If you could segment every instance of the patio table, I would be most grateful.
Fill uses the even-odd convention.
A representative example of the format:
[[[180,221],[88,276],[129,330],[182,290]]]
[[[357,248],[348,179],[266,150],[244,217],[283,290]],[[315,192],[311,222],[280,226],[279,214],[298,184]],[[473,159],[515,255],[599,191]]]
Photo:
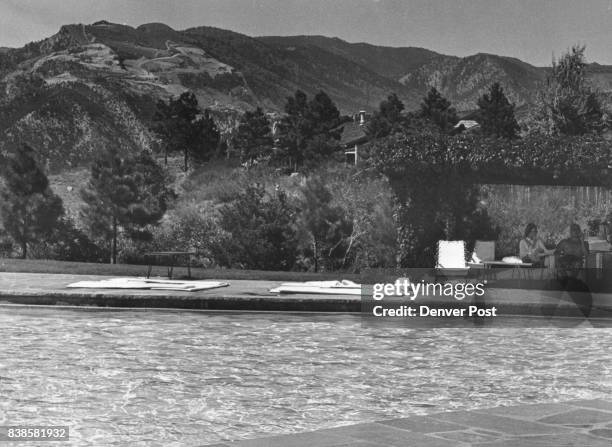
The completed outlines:
[[[158,252],[148,252],[144,255],[148,262],[147,278],[150,277],[153,266],[155,260],[164,258],[169,260],[169,264],[167,264],[168,278],[172,279],[173,269],[175,265],[180,265],[179,262],[182,258],[187,260],[186,265],[188,272],[188,277],[191,278],[191,258],[198,253],[191,251],[160,251]]]
[[[471,267],[482,267],[484,271],[484,275],[485,279],[493,279],[496,277],[492,273],[492,267],[503,267],[512,268],[512,277],[514,278],[515,271],[518,275],[520,285],[521,278],[521,268],[528,268],[533,266],[533,263],[527,263],[523,262],[519,263],[510,263],[502,261],[483,261],[479,263],[467,263]]]

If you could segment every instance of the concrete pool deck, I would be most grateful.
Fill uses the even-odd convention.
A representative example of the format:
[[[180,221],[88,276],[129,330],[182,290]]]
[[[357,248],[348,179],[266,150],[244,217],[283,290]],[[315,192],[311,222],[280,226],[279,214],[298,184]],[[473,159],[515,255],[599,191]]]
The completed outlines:
[[[159,290],[115,289],[84,289],[66,288],[68,284],[80,281],[103,280],[111,278],[106,276],[57,274],[19,273],[1,272],[0,277],[0,303],[36,305],[60,305],[106,307],[159,308],[205,310],[305,311],[320,312],[360,312],[360,297],[339,295],[279,295],[268,291],[280,285],[281,281],[219,280],[230,283],[229,287],[193,292]]]
[[[200,310],[284,311],[299,312],[345,312],[359,313],[362,309],[361,296],[349,295],[294,294],[277,294],[268,291],[279,285],[281,281],[245,280],[229,280],[230,287],[194,292],[154,290],[99,289],[74,289],[65,287],[70,283],[87,280],[102,280],[111,278],[104,276],[0,272],[0,304],[74,306]],[[501,315],[542,315],[541,311],[548,308],[554,309],[557,314],[571,316],[576,313],[577,305],[568,294],[560,291],[546,291],[530,289],[503,289],[492,287],[486,290],[484,302],[487,306],[497,306]],[[590,317],[612,320],[612,293],[591,293],[589,299]],[[434,297],[433,303],[438,305],[459,304],[448,297]],[[461,305],[470,304],[467,299]]]
[[[468,411],[456,411],[352,425],[303,433],[274,436],[249,440],[212,444],[207,447],[470,447],[519,447],[550,446],[609,447],[612,443],[612,400],[577,400],[560,403],[547,403],[501,407]]]

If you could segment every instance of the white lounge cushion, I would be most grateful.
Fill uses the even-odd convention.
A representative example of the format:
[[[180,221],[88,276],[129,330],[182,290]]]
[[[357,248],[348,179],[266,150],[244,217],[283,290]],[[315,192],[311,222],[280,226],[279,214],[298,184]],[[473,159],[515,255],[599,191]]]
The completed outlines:
[[[446,269],[463,269],[467,268],[465,257],[465,241],[438,241],[438,255],[437,268]]]
[[[273,293],[295,293],[318,294],[345,295],[361,295],[361,285],[349,280],[343,280],[341,281],[318,281],[296,282],[290,282],[284,283],[277,287],[270,290]]]

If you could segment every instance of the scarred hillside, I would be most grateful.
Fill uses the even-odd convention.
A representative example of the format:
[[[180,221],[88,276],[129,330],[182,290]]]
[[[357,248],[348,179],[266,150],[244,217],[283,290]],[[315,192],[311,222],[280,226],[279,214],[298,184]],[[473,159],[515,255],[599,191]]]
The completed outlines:
[[[85,164],[97,150],[113,144],[134,150],[151,149],[156,140],[149,130],[156,102],[192,89],[202,107],[210,108],[222,131],[231,131],[242,111],[260,106],[269,111],[282,112],[286,98],[300,88],[310,96],[323,89],[345,114],[361,109],[372,110],[391,92],[395,92],[410,110],[416,108],[429,87],[436,86],[461,112],[475,108],[477,98],[495,81],[501,82],[510,99],[523,108],[534,101],[536,89],[547,71],[512,58],[483,54],[462,58],[442,55],[420,48],[389,48],[319,36],[270,37],[254,38],[234,32],[206,26],[177,31],[164,24],[154,23],[133,27],[101,21],[90,25],[66,25],[49,38],[14,49],[1,48],[0,53],[0,147],[15,139],[29,141],[52,170]],[[592,64],[591,79],[604,92],[612,92],[612,68]]]

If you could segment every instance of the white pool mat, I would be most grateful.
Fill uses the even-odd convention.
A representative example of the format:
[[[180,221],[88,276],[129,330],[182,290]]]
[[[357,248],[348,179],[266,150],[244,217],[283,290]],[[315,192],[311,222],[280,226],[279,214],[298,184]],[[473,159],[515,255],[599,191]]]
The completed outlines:
[[[298,282],[292,282],[284,283],[277,287],[270,290],[273,293],[292,293],[315,294],[348,295],[361,295],[361,285],[348,280],[344,280],[340,281],[320,281]]]
[[[67,285],[68,288],[108,289],[129,289],[154,290],[198,291],[226,287],[230,285],[228,283],[215,281],[200,281],[178,280],[151,279],[141,278],[111,278],[111,279],[96,281],[81,281]]]

